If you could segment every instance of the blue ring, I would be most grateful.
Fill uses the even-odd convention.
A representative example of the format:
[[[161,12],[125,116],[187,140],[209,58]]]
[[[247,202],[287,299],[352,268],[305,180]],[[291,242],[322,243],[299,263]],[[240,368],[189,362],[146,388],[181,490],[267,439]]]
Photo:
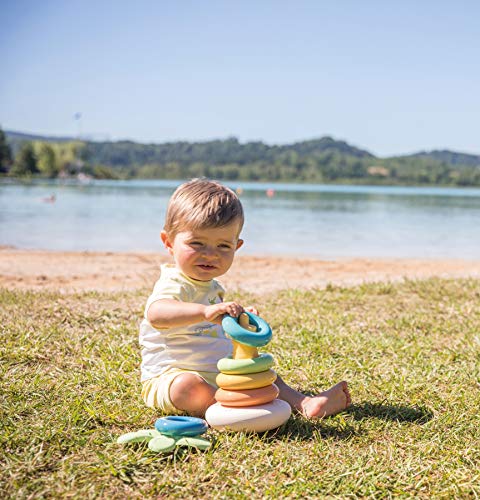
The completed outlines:
[[[180,436],[193,437],[205,433],[208,427],[206,421],[200,418],[184,416],[168,416],[156,420],[155,425],[156,430],[165,435],[170,436]]]
[[[252,332],[243,328],[238,322],[238,319],[231,316],[225,316],[222,321],[222,326],[225,332],[237,342],[253,347],[262,347],[269,343],[272,337],[272,332],[268,323],[259,317],[249,312],[245,311],[249,318],[249,322],[257,328],[257,332]]]

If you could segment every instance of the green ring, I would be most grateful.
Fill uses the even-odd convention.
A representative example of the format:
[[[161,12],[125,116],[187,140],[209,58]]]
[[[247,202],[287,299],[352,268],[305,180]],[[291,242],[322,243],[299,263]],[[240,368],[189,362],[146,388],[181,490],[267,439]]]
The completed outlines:
[[[238,375],[257,373],[267,370],[272,367],[274,363],[274,359],[272,355],[267,353],[261,353],[259,357],[248,359],[232,359],[232,357],[223,358],[218,361],[217,367],[220,372],[225,374]]]

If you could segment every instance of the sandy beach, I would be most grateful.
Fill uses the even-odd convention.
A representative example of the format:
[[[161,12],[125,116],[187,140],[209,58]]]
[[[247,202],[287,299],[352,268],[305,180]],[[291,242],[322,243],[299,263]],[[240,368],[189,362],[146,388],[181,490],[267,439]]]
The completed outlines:
[[[452,260],[372,259],[350,259],[324,260],[285,257],[245,256],[239,255],[230,271],[219,280],[230,290],[241,289],[256,293],[266,293],[287,288],[323,288],[329,283],[346,286],[375,281],[397,281],[405,278],[420,279],[436,276],[449,278],[464,277],[480,277],[480,261]],[[8,247],[0,247],[0,286],[12,289],[59,290],[66,293],[85,290],[108,291],[118,291],[152,287],[158,277],[160,264],[170,261],[168,256],[154,253],[72,252],[25,250]]]

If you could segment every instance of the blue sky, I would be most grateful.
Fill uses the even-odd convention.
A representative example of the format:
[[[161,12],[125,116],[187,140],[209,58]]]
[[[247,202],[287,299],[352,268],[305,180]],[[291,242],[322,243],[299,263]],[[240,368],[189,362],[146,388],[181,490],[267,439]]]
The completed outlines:
[[[242,142],[259,139],[269,143],[286,143],[328,135],[367,149],[381,156],[444,148],[480,154],[479,130],[480,104],[480,1],[336,1],[156,1],[46,1],[1,0],[2,30],[0,34],[1,73],[0,80],[0,125],[6,129],[53,135],[82,135],[102,139],[129,139],[145,142],[163,142],[175,140],[204,140],[237,136]],[[76,123],[72,115],[81,111],[82,119]]]

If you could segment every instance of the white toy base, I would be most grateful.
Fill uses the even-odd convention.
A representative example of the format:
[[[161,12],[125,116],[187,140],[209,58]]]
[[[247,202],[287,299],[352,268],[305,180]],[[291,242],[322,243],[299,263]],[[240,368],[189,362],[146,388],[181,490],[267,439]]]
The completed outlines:
[[[287,421],[291,414],[291,408],[289,404],[282,400],[276,399],[271,402],[266,404],[247,407],[224,407],[220,403],[216,403],[208,408],[205,415],[205,418],[210,426],[215,429],[220,430],[245,431],[262,432],[276,428],[280,426]]]

